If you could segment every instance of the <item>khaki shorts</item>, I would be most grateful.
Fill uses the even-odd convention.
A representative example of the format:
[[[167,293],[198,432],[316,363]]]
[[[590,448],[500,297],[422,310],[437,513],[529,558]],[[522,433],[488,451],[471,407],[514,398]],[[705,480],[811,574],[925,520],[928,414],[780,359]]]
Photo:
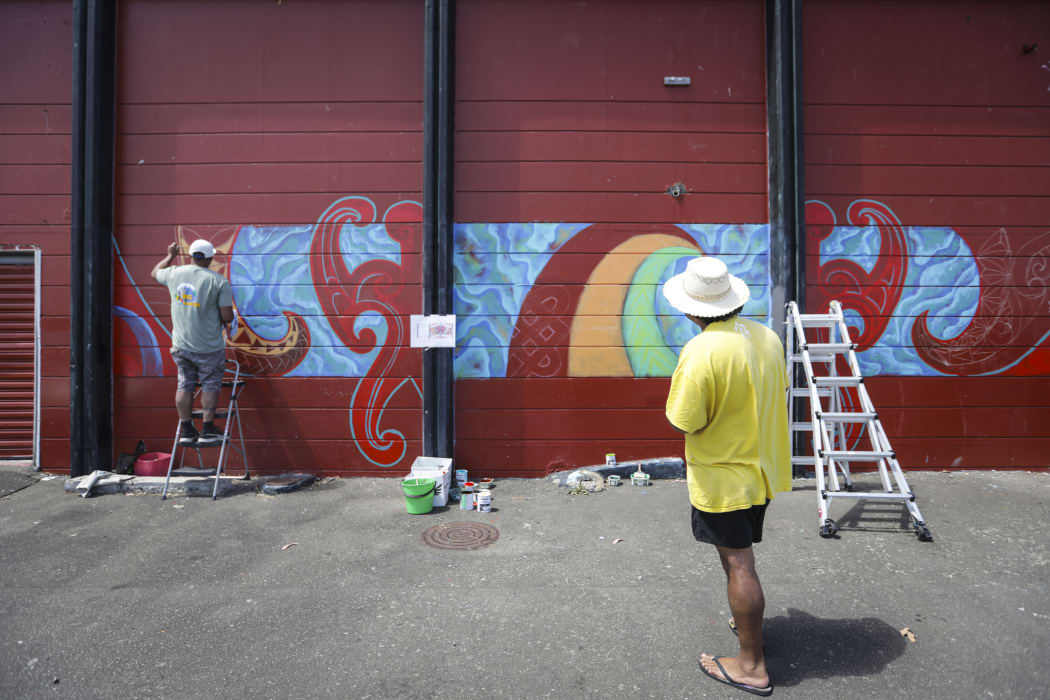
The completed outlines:
[[[178,390],[193,392],[198,382],[204,392],[220,392],[226,357],[226,350],[224,349],[209,353],[195,353],[171,347],[171,354],[178,370]]]

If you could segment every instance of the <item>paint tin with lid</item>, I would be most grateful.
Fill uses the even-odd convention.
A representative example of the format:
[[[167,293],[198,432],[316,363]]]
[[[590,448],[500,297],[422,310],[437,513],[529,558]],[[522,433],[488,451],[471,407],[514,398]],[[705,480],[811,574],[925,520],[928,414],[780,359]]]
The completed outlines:
[[[616,457],[615,453],[606,453],[605,458],[605,462],[606,466],[616,466]]]
[[[468,470],[464,469],[456,469],[455,472],[455,479],[458,486],[462,489],[463,484],[468,481]]]
[[[491,500],[492,502],[491,492],[487,490],[481,490],[476,494],[477,508],[478,512],[491,512]]]
[[[460,510],[474,510],[474,493],[462,493],[460,500]]]

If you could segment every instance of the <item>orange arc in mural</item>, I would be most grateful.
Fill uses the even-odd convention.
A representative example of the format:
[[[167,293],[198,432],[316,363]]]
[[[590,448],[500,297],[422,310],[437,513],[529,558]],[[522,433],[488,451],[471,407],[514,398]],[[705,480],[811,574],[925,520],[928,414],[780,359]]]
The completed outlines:
[[[638,268],[648,256],[663,248],[686,245],[701,250],[693,244],[686,243],[681,237],[664,234],[645,234],[633,237],[611,250],[593,270],[581,295],[571,329],[568,371],[568,376],[634,376],[624,345],[621,323],[621,316],[632,279]]]

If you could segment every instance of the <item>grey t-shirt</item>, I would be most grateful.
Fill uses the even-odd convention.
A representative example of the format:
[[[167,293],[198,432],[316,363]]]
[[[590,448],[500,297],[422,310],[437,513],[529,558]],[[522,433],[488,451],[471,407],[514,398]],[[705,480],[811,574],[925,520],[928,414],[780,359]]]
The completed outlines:
[[[199,353],[214,352],[225,348],[219,307],[232,306],[232,289],[228,280],[212,270],[193,264],[160,269],[155,278],[160,283],[166,285],[172,297],[171,312],[173,329],[172,338],[172,348]]]

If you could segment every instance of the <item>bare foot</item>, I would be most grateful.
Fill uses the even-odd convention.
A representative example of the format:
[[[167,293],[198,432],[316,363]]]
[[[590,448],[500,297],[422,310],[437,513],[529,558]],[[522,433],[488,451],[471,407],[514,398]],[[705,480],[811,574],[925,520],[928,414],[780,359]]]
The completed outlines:
[[[769,686],[769,677],[764,664],[746,670],[737,657],[720,657],[719,662],[734,683],[742,683],[757,688],[765,688]],[[716,677],[726,679],[717,666],[712,655],[703,653],[699,661],[707,671]]]

